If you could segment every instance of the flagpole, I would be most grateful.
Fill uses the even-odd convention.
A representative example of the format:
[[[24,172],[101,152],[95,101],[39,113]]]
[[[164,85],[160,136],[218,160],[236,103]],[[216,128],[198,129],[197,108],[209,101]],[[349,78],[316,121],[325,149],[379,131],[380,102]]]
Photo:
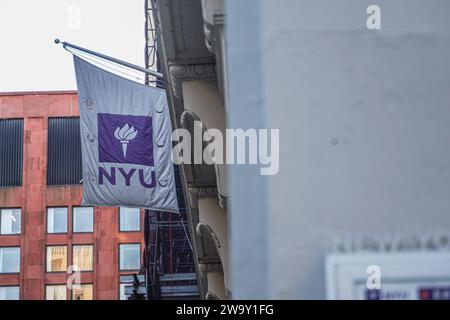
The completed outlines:
[[[108,60],[113,62],[124,66],[150,75],[158,78],[163,79],[163,74],[159,72],[147,69],[134,64],[129,63],[109,56],[90,50],[70,43],[63,41],[62,43],[59,39],[55,39],[54,41],[57,45],[61,43],[64,49],[68,48],[67,47],[75,49],[98,57],[103,59]]]

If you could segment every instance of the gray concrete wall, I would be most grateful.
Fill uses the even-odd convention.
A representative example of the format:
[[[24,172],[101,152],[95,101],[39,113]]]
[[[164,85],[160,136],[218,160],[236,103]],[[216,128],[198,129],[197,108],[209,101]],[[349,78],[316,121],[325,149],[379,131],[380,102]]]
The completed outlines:
[[[228,206],[228,217],[230,229],[230,266],[232,294],[233,299],[262,299],[270,297],[270,276],[268,260],[269,254],[269,249],[267,202],[265,179],[259,175],[259,169],[255,166],[237,166],[229,166],[229,188],[232,199]],[[262,109],[264,104],[263,97],[263,76],[261,51],[262,47],[261,36],[261,1],[226,1],[227,9],[227,30],[228,62],[233,63],[229,67],[229,95],[231,109],[228,109],[228,120],[230,128],[256,128],[265,127],[265,115]]]
[[[260,177],[254,167],[231,166],[231,257],[233,298],[269,297],[274,298],[325,298],[324,257],[331,249],[333,237],[342,233],[381,232],[407,233],[450,228],[450,2],[445,0],[400,0],[380,1],[350,0],[330,1],[318,0],[251,1],[229,0],[227,4],[229,81],[230,95],[229,127],[251,127],[256,124],[280,129],[280,172],[273,177]],[[382,30],[366,29],[366,8],[371,4],[381,5]],[[250,270],[240,268],[246,263],[254,269],[249,277]],[[247,256],[249,250],[263,256]],[[255,289],[268,291],[255,296]]]

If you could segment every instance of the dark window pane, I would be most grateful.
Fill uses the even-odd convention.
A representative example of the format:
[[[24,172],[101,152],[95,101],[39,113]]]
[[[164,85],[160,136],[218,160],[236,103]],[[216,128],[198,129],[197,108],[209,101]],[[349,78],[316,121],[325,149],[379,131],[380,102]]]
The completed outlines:
[[[48,125],[48,153],[47,182],[48,185],[64,185],[79,184],[82,178],[81,140],[80,135],[79,118],[49,118]]]
[[[0,187],[7,187],[22,186],[22,161],[23,139],[23,119],[7,119],[5,120],[0,120]]]

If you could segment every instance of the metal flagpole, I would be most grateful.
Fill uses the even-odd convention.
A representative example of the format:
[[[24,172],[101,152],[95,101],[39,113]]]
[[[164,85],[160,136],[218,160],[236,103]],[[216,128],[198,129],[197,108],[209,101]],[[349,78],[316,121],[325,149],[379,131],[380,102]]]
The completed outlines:
[[[65,50],[67,47],[75,49],[98,57],[103,59],[108,60],[113,62],[124,66],[153,76],[158,78],[163,79],[163,74],[159,72],[151,70],[120,60],[100,53],[81,47],[64,41],[62,42],[58,39],[54,39],[55,44],[60,44],[60,42]]]

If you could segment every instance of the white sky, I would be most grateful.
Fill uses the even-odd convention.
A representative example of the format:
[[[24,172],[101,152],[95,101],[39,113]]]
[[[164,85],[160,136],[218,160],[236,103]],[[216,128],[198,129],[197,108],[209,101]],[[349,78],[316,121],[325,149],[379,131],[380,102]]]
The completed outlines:
[[[144,29],[145,16],[143,0],[0,0],[0,92],[18,91],[69,90],[76,90],[72,55],[53,42],[54,37],[69,42],[142,66],[144,65],[144,46],[145,42]]]

